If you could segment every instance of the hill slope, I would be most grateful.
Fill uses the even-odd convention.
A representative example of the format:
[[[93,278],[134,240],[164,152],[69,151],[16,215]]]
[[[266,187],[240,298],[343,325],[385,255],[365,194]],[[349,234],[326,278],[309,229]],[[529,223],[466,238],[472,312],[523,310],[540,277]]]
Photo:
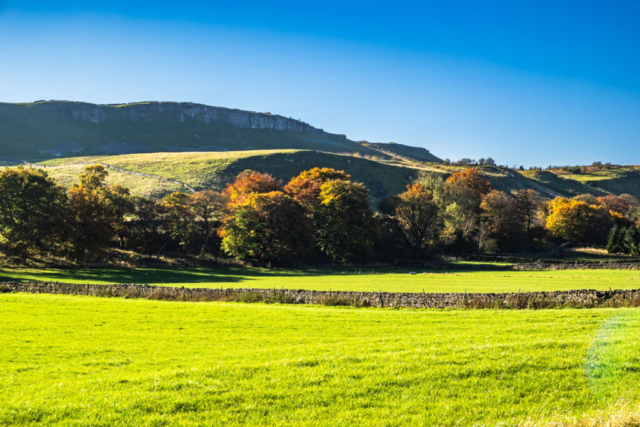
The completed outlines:
[[[392,161],[379,160],[308,150],[254,150],[250,151],[218,152],[152,153],[108,156],[92,156],[54,159],[42,162],[38,166],[46,166],[50,175],[68,187],[73,182],[83,165],[98,162],[110,166],[110,180],[131,188],[134,194],[155,197],[160,197],[172,191],[181,190],[221,189],[241,172],[248,169],[271,174],[285,183],[302,171],[316,167],[330,167],[350,173],[354,181],[364,183],[371,191],[372,198],[377,201],[404,190],[406,185],[423,170],[440,173],[444,177],[466,168],[457,166],[432,165],[427,166],[409,162],[402,164]],[[597,196],[627,193],[640,197],[640,171],[631,170],[595,180],[585,180],[581,181],[546,171],[530,171],[522,172],[495,166],[483,166],[478,168],[490,180],[494,188],[509,193],[522,189],[534,189],[547,198],[562,196],[569,197],[587,193]]]
[[[426,148],[409,146],[395,143],[372,143],[365,141],[358,141],[362,146],[375,149],[384,153],[388,153],[399,156],[422,162],[434,162],[439,163],[443,161],[432,154]]]
[[[188,103],[164,102],[151,102],[115,105],[100,105],[77,102],[55,101],[43,101],[34,103],[14,104],[0,103],[0,159],[42,160],[51,158],[84,155],[109,155],[154,152],[228,151],[264,149],[308,149],[339,153],[346,152],[380,156],[379,152],[349,140],[343,135],[328,133],[300,121],[268,113],[260,113]]]
[[[161,153],[81,157],[50,160],[42,163],[53,178],[70,175],[66,171],[72,168],[74,172],[80,168],[82,164],[99,162],[133,172],[157,175],[162,178],[174,180],[188,185],[197,190],[206,189],[220,190],[241,172],[248,169],[271,174],[285,183],[301,172],[316,167],[329,167],[349,173],[354,181],[364,183],[370,190],[371,198],[378,200],[403,191],[407,183],[418,174],[418,170],[386,164],[362,158],[307,150],[267,150],[257,151],[190,153]],[[136,188],[132,186],[135,194]]]

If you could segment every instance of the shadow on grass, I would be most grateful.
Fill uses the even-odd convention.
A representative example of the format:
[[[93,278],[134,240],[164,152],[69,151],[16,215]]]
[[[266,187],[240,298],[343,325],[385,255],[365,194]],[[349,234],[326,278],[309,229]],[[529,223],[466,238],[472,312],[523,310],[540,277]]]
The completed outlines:
[[[267,269],[232,267],[221,267],[217,268],[153,269],[72,269],[56,270],[10,269],[0,270],[0,281],[49,281],[89,283],[176,284],[221,283],[238,283],[266,278],[290,278],[350,275],[404,274],[412,272],[421,273],[445,274],[462,271],[458,270],[439,270],[396,268],[391,267],[381,268],[329,268],[302,270]],[[474,273],[474,269],[464,270],[464,273]]]

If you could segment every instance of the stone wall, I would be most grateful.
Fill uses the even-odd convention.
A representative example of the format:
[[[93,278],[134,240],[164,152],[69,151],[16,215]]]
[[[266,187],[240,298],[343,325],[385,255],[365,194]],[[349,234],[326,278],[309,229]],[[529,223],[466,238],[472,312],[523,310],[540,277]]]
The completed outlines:
[[[513,293],[398,293],[376,292],[341,292],[279,289],[227,289],[162,287],[132,284],[94,285],[47,282],[0,282],[0,291],[46,294],[85,295],[91,296],[137,298],[182,301],[226,301],[249,302],[271,302],[301,304],[343,305],[404,308],[463,308],[476,309],[485,308],[530,309],[569,307],[578,308],[640,306],[640,289],[603,291],[583,290],[547,292]]]

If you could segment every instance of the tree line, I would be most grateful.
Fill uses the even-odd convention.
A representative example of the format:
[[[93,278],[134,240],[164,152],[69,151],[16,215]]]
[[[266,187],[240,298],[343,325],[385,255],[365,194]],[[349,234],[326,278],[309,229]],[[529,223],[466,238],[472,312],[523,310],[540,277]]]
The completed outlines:
[[[557,198],[547,202],[535,190],[523,189],[512,194],[493,189],[489,180],[476,169],[471,168],[454,174],[445,179],[438,175],[423,173],[401,193],[380,202],[375,211],[371,208],[367,187],[352,181],[349,174],[329,168],[316,168],[302,172],[285,184],[269,175],[253,171],[244,171],[221,192],[206,190],[191,193],[175,192],[159,200],[133,196],[126,187],[106,184],[108,172],[101,164],[86,166],[68,191],[39,169],[22,167],[5,169],[0,174],[0,251],[13,257],[62,257],[80,263],[102,260],[114,249],[156,256],[186,253],[203,257],[229,257],[266,264],[297,265],[330,262],[388,261],[402,258],[419,259],[439,253],[542,251],[562,241],[608,245],[612,233],[637,229],[638,201],[630,196]],[[623,252],[626,247],[610,245],[611,250]]]

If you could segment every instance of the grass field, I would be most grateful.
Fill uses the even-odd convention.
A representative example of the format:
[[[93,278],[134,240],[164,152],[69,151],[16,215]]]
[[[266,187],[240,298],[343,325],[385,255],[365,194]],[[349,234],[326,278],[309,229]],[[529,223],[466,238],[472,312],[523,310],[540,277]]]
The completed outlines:
[[[97,284],[132,283],[166,286],[244,288],[275,288],[323,290],[403,292],[489,292],[548,291],[582,289],[640,289],[640,270],[571,270],[549,271],[489,271],[380,269],[376,270],[283,270],[249,269],[225,267],[213,269],[200,268],[184,269],[101,269],[69,270],[36,270],[6,269],[0,270],[0,281],[23,280],[53,281],[75,283],[93,283]]]
[[[640,311],[633,309],[502,311],[360,309],[225,303],[189,303],[42,295],[0,294],[0,364],[0,425],[241,425],[485,425],[546,424],[550,422],[603,421],[614,415],[637,411],[640,400]]]

